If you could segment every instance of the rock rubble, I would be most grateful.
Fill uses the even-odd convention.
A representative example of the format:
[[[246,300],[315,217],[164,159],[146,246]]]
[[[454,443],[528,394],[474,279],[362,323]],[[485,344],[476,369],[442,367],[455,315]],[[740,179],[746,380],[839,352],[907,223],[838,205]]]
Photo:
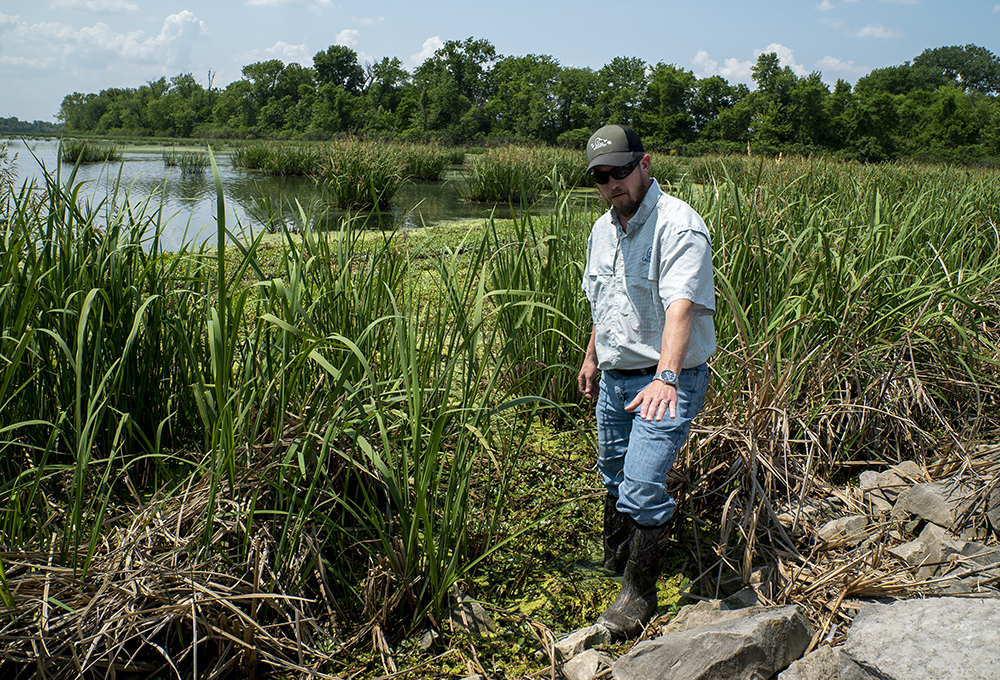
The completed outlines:
[[[904,463],[887,470],[862,472],[857,493],[866,512],[830,517],[831,506],[821,503],[783,510],[777,517],[784,522],[819,526],[813,532],[819,542],[860,550],[871,549],[887,525],[906,528],[891,530],[894,545],[888,549],[899,570],[921,586],[919,599],[858,599],[851,604],[857,610],[839,646],[831,646],[833,632],[821,639],[799,605],[760,607],[753,587],[724,600],[705,601],[683,607],[675,617],[614,660],[605,650],[610,638],[600,625],[574,632],[555,644],[562,672],[567,680],[588,680],[611,677],[617,680],[933,680],[954,679],[1000,680],[1000,494],[1000,484],[976,493],[959,483],[931,482],[916,463]]]

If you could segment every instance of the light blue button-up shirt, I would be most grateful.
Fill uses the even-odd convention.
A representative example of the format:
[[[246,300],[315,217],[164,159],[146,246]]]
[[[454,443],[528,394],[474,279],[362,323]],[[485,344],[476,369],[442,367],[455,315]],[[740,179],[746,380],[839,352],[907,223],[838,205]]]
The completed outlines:
[[[658,364],[667,307],[676,299],[687,299],[694,303],[691,337],[683,368],[698,366],[714,353],[716,346],[713,318],[715,303],[710,234],[702,218],[685,202],[663,192],[654,179],[635,215],[628,219],[628,232],[623,232],[613,208],[597,220],[588,239],[587,258],[582,285],[591,306],[599,368],[603,370],[645,368]]]

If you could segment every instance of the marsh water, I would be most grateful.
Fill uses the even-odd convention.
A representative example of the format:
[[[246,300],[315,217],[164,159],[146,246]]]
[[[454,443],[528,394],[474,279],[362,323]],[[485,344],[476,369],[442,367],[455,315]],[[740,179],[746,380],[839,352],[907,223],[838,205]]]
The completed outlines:
[[[165,148],[132,146],[124,148],[122,160],[106,163],[81,164],[74,181],[84,184],[79,194],[94,206],[117,194],[119,204],[127,194],[129,203],[137,205],[149,198],[149,212],[162,205],[164,226],[160,241],[164,249],[176,250],[186,243],[198,244],[216,238],[216,190],[211,169],[192,173],[182,172],[180,168],[167,166],[163,158]],[[216,154],[223,190],[227,229],[244,237],[264,230],[275,231],[284,226],[294,231],[303,224],[296,205],[302,206],[314,226],[320,228],[335,226],[346,213],[331,208],[320,187],[312,179],[300,177],[273,177],[255,171],[234,167],[227,152]],[[370,227],[388,229],[428,226],[451,220],[511,215],[511,207],[465,201],[459,192],[465,170],[459,165],[446,170],[444,180],[435,182],[407,182],[402,185],[388,210],[363,216]],[[44,173],[55,174],[57,169],[62,182],[66,183],[73,167],[58,160],[58,139],[10,139],[8,143],[8,159],[16,156],[17,187],[30,180],[44,187]],[[535,213],[548,211],[552,206],[544,200],[530,209]],[[177,152],[196,147],[178,147]]]

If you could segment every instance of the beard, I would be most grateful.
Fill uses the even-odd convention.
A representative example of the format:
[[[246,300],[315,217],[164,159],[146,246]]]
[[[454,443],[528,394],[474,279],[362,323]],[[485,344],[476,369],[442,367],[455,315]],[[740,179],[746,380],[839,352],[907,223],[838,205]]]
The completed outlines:
[[[636,212],[641,204],[648,188],[645,183],[638,185],[635,191],[631,191],[627,188],[621,193],[612,197],[608,197],[601,191],[602,198],[607,206],[614,209],[619,219],[627,222]]]

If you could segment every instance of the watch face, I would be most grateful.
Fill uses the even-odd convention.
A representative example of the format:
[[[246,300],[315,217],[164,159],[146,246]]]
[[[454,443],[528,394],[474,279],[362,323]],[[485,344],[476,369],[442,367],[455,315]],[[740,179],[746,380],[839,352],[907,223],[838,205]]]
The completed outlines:
[[[677,375],[672,371],[668,370],[664,370],[656,374],[656,379],[668,384],[676,386],[678,381]]]

